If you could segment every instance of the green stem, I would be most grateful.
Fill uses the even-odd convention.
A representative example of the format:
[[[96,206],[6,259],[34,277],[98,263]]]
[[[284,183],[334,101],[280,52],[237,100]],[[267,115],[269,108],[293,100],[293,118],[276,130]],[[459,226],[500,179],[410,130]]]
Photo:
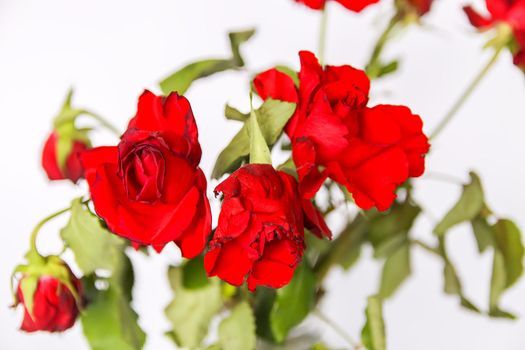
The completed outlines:
[[[319,35],[318,59],[322,67],[324,64],[324,58],[326,42],[327,29],[328,17],[327,5],[326,3],[324,7],[322,10]]]
[[[361,345],[357,342],[351,337],[339,326],[329,318],[325,315],[318,309],[317,308],[314,312],[315,316],[326,324],[336,333],[350,345],[352,349],[356,350],[361,348]]]
[[[454,104],[449,111],[430,135],[430,139],[435,139],[443,130],[453,118],[472,94],[478,86],[479,84],[491,69],[497,61],[498,58],[504,47],[503,45],[496,50],[491,58],[488,62],[478,74],[471,83]]]
[[[98,122],[104,127],[111,132],[118,138],[120,138],[121,134],[120,130],[114,126],[104,118],[99,115],[89,111],[86,110],[82,113],[91,117]]]
[[[411,240],[411,243],[416,245],[433,254],[441,257],[441,256],[439,248],[436,248],[432,247],[425,243],[419,240]]]
[[[72,207],[70,206],[54,213],[48,216],[43,219],[36,225],[31,234],[30,239],[30,251],[36,253],[36,255],[41,257],[40,253],[38,251],[36,243],[37,236],[42,227],[48,222],[57,217],[71,210]],[[86,204],[91,200],[89,199],[87,200],[82,202],[82,204]]]
[[[384,48],[391,36],[392,31],[394,30],[401,19],[401,17],[397,12],[391,19],[383,32],[377,41],[374,47],[372,54],[366,67],[366,71],[371,80],[372,79],[377,78],[381,67],[381,55]]]

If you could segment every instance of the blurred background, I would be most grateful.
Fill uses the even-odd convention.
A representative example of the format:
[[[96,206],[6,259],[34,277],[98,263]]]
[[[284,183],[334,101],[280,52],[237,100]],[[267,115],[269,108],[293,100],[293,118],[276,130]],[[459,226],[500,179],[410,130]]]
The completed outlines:
[[[26,350],[37,344],[42,349],[88,349],[79,324],[63,335],[25,334],[18,331],[22,313],[8,308],[12,301],[9,285],[9,276],[14,266],[22,261],[33,226],[44,216],[68,205],[72,198],[87,193],[84,186],[76,187],[68,182],[49,184],[40,166],[40,152],[51,125],[51,118],[58,112],[68,87],[75,86],[74,104],[98,112],[122,129],[135,111],[137,98],[145,88],[160,93],[157,83],[174,70],[195,59],[229,55],[227,31],[256,27],[257,35],[242,47],[248,70],[222,73],[195,83],[186,95],[191,101],[200,131],[204,172],[209,175],[217,155],[239,128],[236,123],[224,120],[223,108],[226,101],[241,108],[248,106],[248,81],[253,73],[279,63],[298,68],[297,52],[302,49],[316,51],[320,14],[290,0],[154,0],[144,1],[0,0],[0,224],[0,337],[3,350]],[[467,181],[470,168],[478,171],[484,182],[487,200],[496,213],[513,219],[525,229],[525,77],[512,63],[510,54],[504,53],[493,70],[451,124],[435,142],[427,163],[429,175],[416,181],[416,197],[429,214],[418,219],[413,235],[423,241],[432,242],[433,217],[442,217],[461,193],[458,185],[437,180],[431,174],[444,173]],[[412,26],[386,48],[385,58],[402,58],[402,66],[398,73],[373,83],[373,103],[407,104],[424,119],[426,132],[433,128],[492,53],[481,50],[486,38],[473,31],[460,7],[472,2],[483,8],[483,0],[436,0],[432,12],[423,18],[424,27]],[[459,307],[457,299],[443,294],[442,261],[417,248],[413,257],[413,275],[384,307],[389,349],[497,349],[520,350],[525,348],[525,318],[516,321],[494,320],[466,311]],[[172,298],[166,277],[167,265],[179,262],[179,252],[173,245],[160,255],[131,254],[137,274],[134,292],[134,307],[140,316],[139,323],[149,335],[145,349],[171,349],[175,346],[163,333],[170,328],[162,311]],[[334,3],[330,3],[326,63],[331,64],[350,64],[360,68],[366,63],[372,47],[393,12],[392,0],[384,0],[357,15]],[[371,251],[366,250],[357,266],[346,273],[336,269],[330,276],[321,310],[356,339],[363,325],[366,297],[376,291],[381,265],[371,259]],[[449,233],[448,247],[464,284],[465,294],[478,304],[487,305],[492,257],[490,251],[480,256],[468,226],[459,226]],[[503,307],[525,317],[525,282],[523,278],[502,300]],[[66,216],[48,225],[40,236],[39,244],[43,252],[52,253],[59,249],[58,230],[65,222]],[[344,342],[331,330],[322,328],[322,335],[328,344],[343,346]],[[115,144],[116,140],[108,133],[95,133],[95,144]]]

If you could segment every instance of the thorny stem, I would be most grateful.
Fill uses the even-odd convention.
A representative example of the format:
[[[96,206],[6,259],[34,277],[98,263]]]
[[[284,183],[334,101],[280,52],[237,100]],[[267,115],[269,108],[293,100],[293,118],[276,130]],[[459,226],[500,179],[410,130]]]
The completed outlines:
[[[430,135],[430,139],[435,139],[443,130],[449,123],[457,113],[472,94],[479,85],[479,84],[491,69],[497,61],[500,54],[505,46],[498,47],[491,58],[488,62],[477,75],[471,83],[466,89],[460,96],[458,100],[454,103],[452,107]]]

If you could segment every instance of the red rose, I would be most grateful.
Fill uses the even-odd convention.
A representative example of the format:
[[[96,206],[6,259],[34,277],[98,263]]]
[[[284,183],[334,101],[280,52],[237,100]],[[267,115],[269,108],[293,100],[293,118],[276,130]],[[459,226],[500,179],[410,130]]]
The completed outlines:
[[[47,175],[50,180],[57,180],[68,179],[75,183],[81,178],[83,177],[84,171],[80,161],[79,154],[88,149],[89,147],[86,143],[80,140],[73,140],[69,141],[71,144],[67,155],[65,155],[64,164],[61,166],[58,155],[59,139],[60,137],[58,133],[54,131],[50,135],[45,143],[42,155],[42,165]]]
[[[521,70],[525,72],[525,31],[521,31],[516,33],[515,36],[518,48],[515,54],[514,55],[514,64],[520,68]]]
[[[378,2],[380,0],[335,0],[346,8],[355,12],[359,12],[369,5],[373,4]],[[328,0],[295,0],[296,2],[300,2],[313,9],[324,9],[325,5]]]
[[[408,4],[410,6],[416,11],[419,16],[422,16],[430,11],[433,1],[434,0],[405,0]]]
[[[332,236],[322,217],[309,200],[301,199],[297,190],[297,182],[293,177],[281,171],[277,171],[269,164],[250,164],[243,166],[215,188],[216,193],[223,192],[224,198],[217,228],[204,262],[208,276],[217,276],[231,284],[239,286],[247,279],[248,288],[253,291],[257,286],[264,286],[279,288],[289,283],[298,264],[303,256],[304,246],[304,226],[320,237]]]
[[[514,60],[514,64],[525,71],[525,38],[525,0],[487,0],[486,5],[490,16],[485,16],[481,15],[470,6],[465,6],[464,10],[468,17],[472,25],[481,30],[491,29],[498,24],[503,23],[507,24],[512,29],[516,43],[516,48],[513,49]]]
[[[307,198],[312,198],[328,176],[343,185],[352,193],[357,205],[365,210],[375,206],[380,210],[388,209],[396,197],[396,189],[410,177],[420,176],[424,170],[424,156],[429,150],[428,138],[422,133],[422,122],[419,116],[413,115],[407,107],[381,105],[371,108],[367,107],[370,82],[364,72],[348,66],[328,66],[323,69],[311,52],[300,52],[301,70],[299,74],[300,86],[296,89],[290,77],[274,69],[262,73],[255,78],[254,85],[261,98],[271,97],[297,103],[297,109],[285,129],[292,142],[293,157],[299,176],[301,193]]]
[[[525,30],[525,0],[486,0],[486,5],[490,16],[484,16],[475,11],[472,6],[465,6],[464,10],[473,26],[480,29],[487,29],[492,27],[501,22],[505,23],[511,26],[513,30],[518,31]]]
[[[31,313],[28,311],[27,300],[20,285],[25,280],[22,278],[17,289],[17,301],[24,306],[24,318],[21,326],[21,330],[28,332],[42,331],[55,332],[65,331],[73,326],[79,313],[78,306],[75,297],[69,288],[55,278],[50,276],[41,276],[38,280],[36,288],[33,295],[33,300]],[[75,292],[80,299],[82,298],[82,290],[80,281],[70,272],[70,286],[75,289]]]
[[[191,107],[187,99],[173,92],[166,98],[157,96],[146,90],[139,99],[137,115],[130,121],[127,131],[123,135],[118,147],[99,147],[83,154],[82,158],[95,210],[105,221],[111,231],[132,241],[134,245],[152,245],[158,252],[169,242],[174,241],[180,248],[184,257],[190,258],[199,254],[205,246],[211,227],[211,216],[209,204],[206,194],[206,180],[202,171],[198,166],[201,156],[201,150],[198,140],[198,132]]]

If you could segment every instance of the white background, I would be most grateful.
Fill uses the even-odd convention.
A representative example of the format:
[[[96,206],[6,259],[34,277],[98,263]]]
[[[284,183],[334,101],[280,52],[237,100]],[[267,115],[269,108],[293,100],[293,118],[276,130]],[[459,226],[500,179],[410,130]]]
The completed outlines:
[[[47,183],[39,163],[41,147],[68,86],[77,87],[74,103],[101,113],[123,129],[135,110],[137,98],[145,87],[158,92],[156,82],[191,59],[228,55],[227,31],[255,26],[259,32],[243,49],[249,70],[253,72],[278,63],[298,66],[297,52],[301,49],[316,50],[319,14],[288,0],[154,0],[144,1],[0,0],[0,206],[0,348],[7,350],[24,350],[37,346],[41,349],[87,349],[79,324],[62,335],[26,335],[17,331],[21,317],[20,311],[10,310],[9,274],[16,264],[21,263],[32,227],[44,216],[67,205],[74,196],[85,193],[85,188],[65,183]],[[513,218],[525,229],[525,137],[525,76],[511,64],[511,56],[506,52],[472,98],[450,126],[434,144],[427,171],[450,174],[466,180],[469,169],[475,169],[482,175],[488,201],[497,214]],[[424,117],[426,131],[431,130],[469,81],[491,55],[481,51],[485,38],[472,30],[461,10],[462,0],[439,0],[422,28],[412,27],[387,48],[387,57],[403,57],[403,67],[395,76],[373,83],[374,103],[403,103]],[[498,349],[519,350],[525,348],[525,321],[492,320],[460,309],[457,300],[442,293],[442,262],[420,250],[415,250],[413,276],[385,306],[389,348],[395,350],[418,349]],[[214,159],[239,127],[233,122],[226,122],[222,114],[225,102],[247,106],[249,73],[228,72],[197,83],[188,93],[200,128],[200,138],[204,152],[202,166],[209,175]],[[390,16],[392,2],[385,1],[356,16],[335,3],[330,5],[327,63],[364,66],[374,41]],[[167,265],[178,260],[178,250],[172,248],[148,258],[132,253],[137,273],[134,305],[140,315],[140,325],[150,334],[145,349],[171,349],[174,345],[162,335],[169,327],[162,310],[172,297],[165,278]],[[380,265],[371,260],[368,250],[359,265],[348,273],[335,270],[328,280],[328,294],[321,307],[332,319],[356,338],[362,326],[365,298],[376,290]],[[466,294],[480,305],[487,306],[491,259],[490,252],[480,257],[468,227],[459,227],[450,233],[449,244],[452,258],[459,268]],[[459,186],[423,178],[417,181],[417,197],[429,211],[428,217],[440,217],[458,197]],[[503,297],[503,305],[525,317],[525,279]],[[46,227],[39,242],[42,251],[50,253],[59,251],[58,230],[64,222],[64,218]],[[417,224],[414,235],[431,243],[431,221],[423,217]],[[345,345],[337,335],[326,329],[324,336],[331,345]],[[108,133],[96,134],[97,143],[116,142]]]

